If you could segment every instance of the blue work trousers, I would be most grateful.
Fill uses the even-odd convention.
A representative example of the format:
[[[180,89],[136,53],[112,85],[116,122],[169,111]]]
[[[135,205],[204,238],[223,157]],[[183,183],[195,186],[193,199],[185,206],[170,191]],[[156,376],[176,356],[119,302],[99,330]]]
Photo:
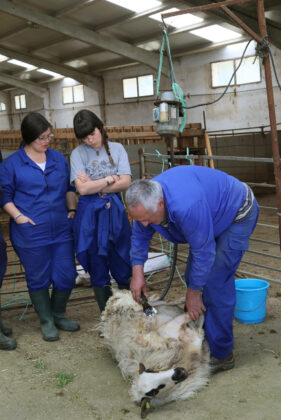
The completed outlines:
[[[4,275],[6,271],[7,265],[7,256],[6,247],[6,243],[3,237],[2,232],[0,227],[0,288],[1,288]]]
[[[71,291],[75,285],[76,272],[73,241],[68,241],[68,242],[36,247],[37,248],[22,248],[14,245],[15,250],[19,257],[23,266],[24,266],[28,290],[34,292],[49,288],[52,284],[56,290],[65,292],[67,291]]]
[[[204,330],[205,328],[205,335],[209,345],[211,354],[218,359],[222,359],[227,356],[232,352],[234,343],[233,330],[233,326],[234,312],[236,300],[235,283],[235,273],[243,256],[249,245],[249,239],[256,225],[259,212],[258,204],[255,199],[253,208],[245,220],[238,222],[233,222],[228,229],[223,232],[216,240],[216,258],[211,270],[207,278],[207,282],[203,288],[203,302],[206,308]],[[186,278],[188,278],[188,272],[192,259],[192,255],[189,255],[186,271]]]
[[[129,280],[132,273],[131,269],[131,265],[129,262],[129,257],[127,262],[117,253],[116,249],[117,244],[109,240],[108,252],[107,256],[97,255],[98,251],[94,243],[87,252],[87,264],[92,286],[104,287],[106,285],[110,283],[110,278],[109,271],[114,279],[120,286],[124,286],[129,288]]]

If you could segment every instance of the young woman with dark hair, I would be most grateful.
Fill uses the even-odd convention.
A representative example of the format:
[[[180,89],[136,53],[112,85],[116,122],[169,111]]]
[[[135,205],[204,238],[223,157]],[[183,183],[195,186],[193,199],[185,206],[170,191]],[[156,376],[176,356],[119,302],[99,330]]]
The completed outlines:
[[[77,259],[83,267],[90,275],[91,281],[100,310],[104,310],[107,299],[111,296],[110,280],[110,273],[117,283],[120,289],[128,289],[131,272],[131,267],[129,254],[130,246],[131,228],[119,193],[127,189],[131,181],[131,172],[127,154],[123,146],[118,143],[109,142],[103,123],[94,113],[88,110],[81,110],[74,116],[74,130],[77,138],[81,140],[81,144],[71,153],[71,182],[75,183],[76,188],[80,195],[78,207],[73,227]]]
[[[63,155],[57,151],[48,149],[52,135],[51,130],[51,125],[40,113],[31,113],[24,118],[21,125],[22,141],[20,149],[6,159],[0,166],[0,184],[3,189],[3,208],[10,216],[10,238],[15,250],[24,266],[28,289],[31,300],[40,319],[40,324],[44,341],[54,341],[60,339],[57,328],[67,331],[77,331],[80,327],[78,323],[64,317],[67,303],[72,290],[75,285],[76,270],[75,266],[73,240],[71,229],[72,222],[76,209],[76,197],[74,188],[69,183],[70,174],[68,165]],[[52,284],[52,294],[50,299],[49,288]]]

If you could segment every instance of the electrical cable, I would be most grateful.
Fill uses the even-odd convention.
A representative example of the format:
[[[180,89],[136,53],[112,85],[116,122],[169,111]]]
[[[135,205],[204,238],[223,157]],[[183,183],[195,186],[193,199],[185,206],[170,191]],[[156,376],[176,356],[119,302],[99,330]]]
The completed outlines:
[[[244,50],[240,60],[239,64],[233,73],[230,79],[228,84],[220,96],[213,101],[205,103],[185,107],[186,109],[190,109],[202,106],[205,106],[213,104],[217,102],[224,96],[228,89],[234,77],[241,65],[245,54],[247,50],[249,45],[253,40],[249,40]]]

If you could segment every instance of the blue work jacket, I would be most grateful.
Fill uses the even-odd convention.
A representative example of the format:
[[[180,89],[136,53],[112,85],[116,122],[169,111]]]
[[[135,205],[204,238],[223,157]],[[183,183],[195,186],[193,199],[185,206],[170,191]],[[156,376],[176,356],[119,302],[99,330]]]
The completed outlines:
[[[121,258],[130,264],[129,257],[129,252],[131,233],[131,227],[123,204],[119,193],[115,193],[107,194],[103,197],[98,194],[84,195],[80,197],[77,212],[73,226],[75,245],[75,251],[79,262],[87,272],[88,271],[87,252],[91,250],[93,241],[98,255],[106,257],[110,249],[109,242],[112,242],[115,246],[115,250]]]
[[[216,253],[216,240],[232,223],[239,209],[245,201],[246,195],[245,185],[235,178],[221,171],[199,166],[181,166],[167,170],[153,179],[161,184],[163,190],[168,228],[159,225],[149,224],[146,228],[139,222],[134,222],[132,235],[131,258],[132,265],[143,265],[147,258],[150,241],[156,230],[171,242],[179,244],[189,243],[192,262],[188,280],[189,286],[194,289],[201,289],[204,285],[215,259]]]
[[[68,241],[72,239],[71,226],[71,219],[67,219],[66,194],[69,191],[76,191],[70,184],[70,171],[66,160],[60,152],[50,149],[46,150],[46,167],[44,173],[40,167],[29,158],[25,152],[22,146],[18,151],[6,158],[0,166],[0,184],[3,190],[3,195],[2,206],[10,202],[14,204],[22,214],[32,219],[36,225],[34,226],[29,223],[17,224],[12,218],[10,221],[10,235],[12,243],[20,247],[30,248]]]

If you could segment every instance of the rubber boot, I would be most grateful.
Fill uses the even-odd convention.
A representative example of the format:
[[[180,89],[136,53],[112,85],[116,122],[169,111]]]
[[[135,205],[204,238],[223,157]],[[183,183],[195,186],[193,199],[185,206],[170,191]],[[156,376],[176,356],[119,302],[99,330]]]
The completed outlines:
[[[102,313],[105,308],[107,300],[112,296],[112,294],[111,289],[109,285],[107,285],[103,287],[93,286],[94,291],[95,295],[99,308]]]
[[[1,300],[0,302],[0,330],[4,335],[8,336],[12,334],[12,329],[9,327],[3,324],[1,316]]]
[[[29,292],[30,298],[33,305],[39,317],[40,321],[40,325],[44,341],[55,341],[59,339],[59,335],[56,327],[54,323],[54,319],[51,308],[51,303],[48,289],[44,289],[36,292]]]
[[[70,296],[71,291],[64,292],[53,289],[51,299],[51,305],[53,314],[56,327],[60,329],[65,331],[74,332],[80,330],[80,325],[78,322],[70,320],[70,319],[64,316],[66,310],[66,306]]]
[[[0,349],[5,350],[12,350],[16,348],[17,344],[15,339],[8,338],[6,335],[11,334],[12,332],[11,328],[9,328],[3,325],[1,315],[1,305],[0,307]]]

